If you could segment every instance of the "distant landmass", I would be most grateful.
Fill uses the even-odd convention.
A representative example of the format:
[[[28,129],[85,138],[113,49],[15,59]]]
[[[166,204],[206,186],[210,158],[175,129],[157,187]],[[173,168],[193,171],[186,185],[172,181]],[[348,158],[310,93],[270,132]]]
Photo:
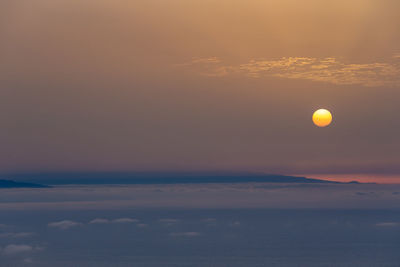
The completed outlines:
[[[303,177],[282,175],[253,173],[240,173],[218,172],[198,172],[194,173],[172,172],[106,172],[99,173],[87,172],[77,172],[75,173],[40,173],[8,174],[8,177],[21,182],[19,187],[44,187],[40,184],[58,185],[77,184],[85,185],[96,184],[188,184],[221,183],[305,183],[309,184],[313,183],[326,184],[346,184],[344,183],[318,179],[314,179]],[[16,187],[18,187],[18,183],[14,182]],[[40,183],[38,184],[29,184],[31,183]]]
[[[0,188],[46,188],[50,186],[40,184],[25,182],[18,182],[10,180],[0,180]]]

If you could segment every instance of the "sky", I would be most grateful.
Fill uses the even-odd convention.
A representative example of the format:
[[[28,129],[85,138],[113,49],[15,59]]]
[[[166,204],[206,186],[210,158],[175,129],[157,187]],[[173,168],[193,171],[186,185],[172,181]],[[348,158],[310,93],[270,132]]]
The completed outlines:
[[[400,96],[400,21],[398,14],[400,3],[396,0],[339,0],[333,1],[303,0],[240,1],[236,0],[137,0],[133,1],[77,0],[1,0],[0,8],[0,172],[63,171],[110,171],[163,170],[201,171],[208,170],[249,171],[288,174],[297,174],[321,177],[368,177],[368,181],[385,182],[400,182],[400,125],[398,100]],[[333,113],[333,123],[327,128],[316,128],[310,118],[317,108],[327,108]]]

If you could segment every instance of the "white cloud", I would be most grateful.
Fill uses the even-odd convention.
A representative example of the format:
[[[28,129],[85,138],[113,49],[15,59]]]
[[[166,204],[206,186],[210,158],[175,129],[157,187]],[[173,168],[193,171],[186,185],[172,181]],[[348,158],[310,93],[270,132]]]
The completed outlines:
[[[51,227],[58,228],[64,230],[74,227],[82,225],[81,223],[73,221],[68,220],[64,220],[62,221],[49,223],[48,226]]]
[[[170,233],[170,236],[177,237],[194,237],[199,236],[202,234],[198,232],[176,232],[174,233]]]
[[[96,218],[89,222],[89,224],[106,224],[111,222],[107,219],[100,218]]]
[[[3,254],[8,255],[12,255],[22,253],[31,252],[33,249],[33,247],[28,245],[19,245],[9,244],[11,245],[7,245],[3,250]]]
[[[137,224],[137,226],[143,228],[149,226],[146,224]]]

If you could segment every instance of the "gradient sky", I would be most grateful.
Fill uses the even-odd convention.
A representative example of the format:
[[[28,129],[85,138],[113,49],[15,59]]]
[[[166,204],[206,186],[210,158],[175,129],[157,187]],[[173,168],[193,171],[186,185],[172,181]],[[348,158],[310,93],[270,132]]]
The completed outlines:
[[[317,175],[361,175],[400,180],[400,108],[400,35],[399,0],[339,0],[331,1],[309,0],[271,0],[267,1],[249,0],[137,0],[133,1],[77,0],[2,0],[0,7],[0,172],[80,170],[96,171],[157,170],[229,170],[262,171],[272,173]],[[311,114],[318,108],[327,108],[333,113],[334,123],[323,130],[312,125]]]

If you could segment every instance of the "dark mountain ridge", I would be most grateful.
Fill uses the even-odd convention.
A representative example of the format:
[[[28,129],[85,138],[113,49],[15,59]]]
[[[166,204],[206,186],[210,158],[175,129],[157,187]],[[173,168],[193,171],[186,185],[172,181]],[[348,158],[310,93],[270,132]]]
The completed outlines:
[[[282,175],[257,173],[211,172],[97,172],[77,172],[63,173],[40,173],[8,174],[9,177],[17,181],[55,185],[78,184],[168,184],[192,184],[215,183],[303,183],[345,184],[339,182],[302,177]]]
[[[0,180],[0,188],[47,188],[50,186],[40,184],[25,182],[18,182],[10,180]]]

